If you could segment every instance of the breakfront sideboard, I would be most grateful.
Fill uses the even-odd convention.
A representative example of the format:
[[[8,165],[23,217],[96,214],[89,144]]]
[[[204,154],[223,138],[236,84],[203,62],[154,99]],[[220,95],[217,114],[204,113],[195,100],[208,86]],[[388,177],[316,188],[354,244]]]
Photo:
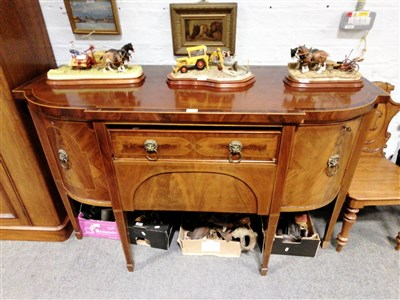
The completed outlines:
[[[170,88],[166,83],[166,75],[172,70],[167,66],[144,66],[146,78],[141,86],[119,85],[57,85],[47,83],[45,75],[14,90],[15,97],[26,101],[59,192],[62,197],[77,237],[82,236],[70,199],[86,204],[113,207],[128,270],[134,269],[127,229],[126,212],[137,210],[245,213],[261,215],[265,220],[264,237],[260,273],[265,276],[280,212],[311,211],[336,201],[322,244],[327,246],[350,183],[368,127],[374,116],[373,110],[377,103],[387,101],[389,96],[364,78],[362,88],[348,89],[326,88],[313,90],[288,88],[283,81],[287,71],[285,67],[251,67],[256,79],[253,86],[240,90],[216,90],[201,88]]]

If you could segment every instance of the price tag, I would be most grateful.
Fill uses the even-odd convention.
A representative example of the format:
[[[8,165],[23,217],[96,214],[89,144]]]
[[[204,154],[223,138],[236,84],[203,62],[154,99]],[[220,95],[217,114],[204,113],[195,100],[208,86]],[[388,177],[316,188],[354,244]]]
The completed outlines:
[[[198,80],[204,81],[208,79],[207,75],[201,75],[197,77],[197,81]]]
[[[210,240],[208,240],[201,243],[201,251],[204,252],[220,252],[220,244],[221,243]]]

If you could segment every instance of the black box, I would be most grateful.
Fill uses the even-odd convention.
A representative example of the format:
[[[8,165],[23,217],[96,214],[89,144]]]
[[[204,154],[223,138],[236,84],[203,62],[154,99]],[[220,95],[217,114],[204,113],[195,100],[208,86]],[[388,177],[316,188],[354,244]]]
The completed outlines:
[[[136,224],[128,227],[130,239],[130,242],[133,244],[147,245],[156,248],[168,250],[173,236],[174,234],[173,229],[173,225],[170,224],[166,225],[158,225],[150,224],[152,225],[141,224]]]
[[[289,223],[288,219],[279,221],[277,234],[275,236],[275,238],[272,249],[272,254],[287,255],[314,257],[316,254],[320,244],[320,238],[318,234],[314,230],[311,218],[309,214],[307,214],[307,222],[308,232],[306,236],[297,241],[293,241],[284,234],[282,234],[282,228]],[[293,218],[293,214],[287,214],[286,217],[290,219]],[[284,219],[286,214],[283,214]]]
[[[130,240],[130,244],[137,244],[150,246],[156,248],[168,250],[172,239],[174,234],[174,230],[175,226],[171,223],[159,222],[155,219],[150,222],[144,222],[132,220],[133,221],[128,221],[128,228]]]

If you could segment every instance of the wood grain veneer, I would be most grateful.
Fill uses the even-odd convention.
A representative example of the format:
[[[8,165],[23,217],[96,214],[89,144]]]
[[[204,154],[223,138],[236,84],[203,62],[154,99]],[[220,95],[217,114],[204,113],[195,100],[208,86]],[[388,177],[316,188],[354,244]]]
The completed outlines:
[[[235,91],[213,90],[197,88],[170,88],[165,81],[170,70],[169,66],[144,66],[146,78],[142,86],[114,85],[63,86],[46,84],[45,75],[16,89],[13,95],[27,102],[58,189],[71,219],[75,217],[66,195],[84,203],[111,205],[115,215],[128,270],[132,272],[134,267],[127,230],[126,212],[139,209],[162,210],[256,213],[264,219],[264,240],[260,271],[263,276],[267,273],[272,245],[281,211],[300,211],[319,208],[333,201],[335,205],[324,239],[324,246],[328,242],[347,193],[376,104],[388,101],[388,95],[364,78],[362,88],[350,89],[299,90],[285,86],[283,80],[287,72],[286,67],[251,67],[257,81],[249,89]],[[230,161],[228,144],[233,140],[239,140],[243,145],[241,161]],[[143,144],[146,139],[155,139],[158,144],[157,154],[148,159]],[[59,147],[68,148],[70,176],[60,166]],[[327,172],[329,159],[336,154],[339,162],[334,173]],[[80,227],[72,221],[76,234],[80,238]]]

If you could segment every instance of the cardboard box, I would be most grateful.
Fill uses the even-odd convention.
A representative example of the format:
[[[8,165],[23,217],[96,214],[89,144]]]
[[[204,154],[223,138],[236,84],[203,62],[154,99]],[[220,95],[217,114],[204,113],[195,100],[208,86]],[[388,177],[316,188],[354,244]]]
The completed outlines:
[[[307,223],[309,231],[307,237],[303,237],[300,242],[294,242],[286,240],[282,235],[275,235],[275,238],[272,249],[272,254],[287,255],[314,257],[316,254],[320,244],[320,238],[318,234],[314,230],[311,218],[309,214],[307,214]]]
[[[118,240],[120,239],[116,223],[115,221],[104,221],[88,219],[84,219],[82,213],[79,213],[78,218],[77,217],[83,236],[112,239]]]
[[[181,227],[179,231],[178,239],[178,243],[180,246],[182,254],[187,255],[210,255],[222,257],[240,257],[241,249],[240,242],[236,241],[232,241],[228,242],[222,239],[220,240],[212,240],[208,239],[194,240],[187,238],[188,231],[185,230]]]
[[[150,246],[156,248],[168,250],[174,233],[174,226],[171,224],[149,224],[138,222],[128,225],[130,240],[131,244],[136,244]]]

